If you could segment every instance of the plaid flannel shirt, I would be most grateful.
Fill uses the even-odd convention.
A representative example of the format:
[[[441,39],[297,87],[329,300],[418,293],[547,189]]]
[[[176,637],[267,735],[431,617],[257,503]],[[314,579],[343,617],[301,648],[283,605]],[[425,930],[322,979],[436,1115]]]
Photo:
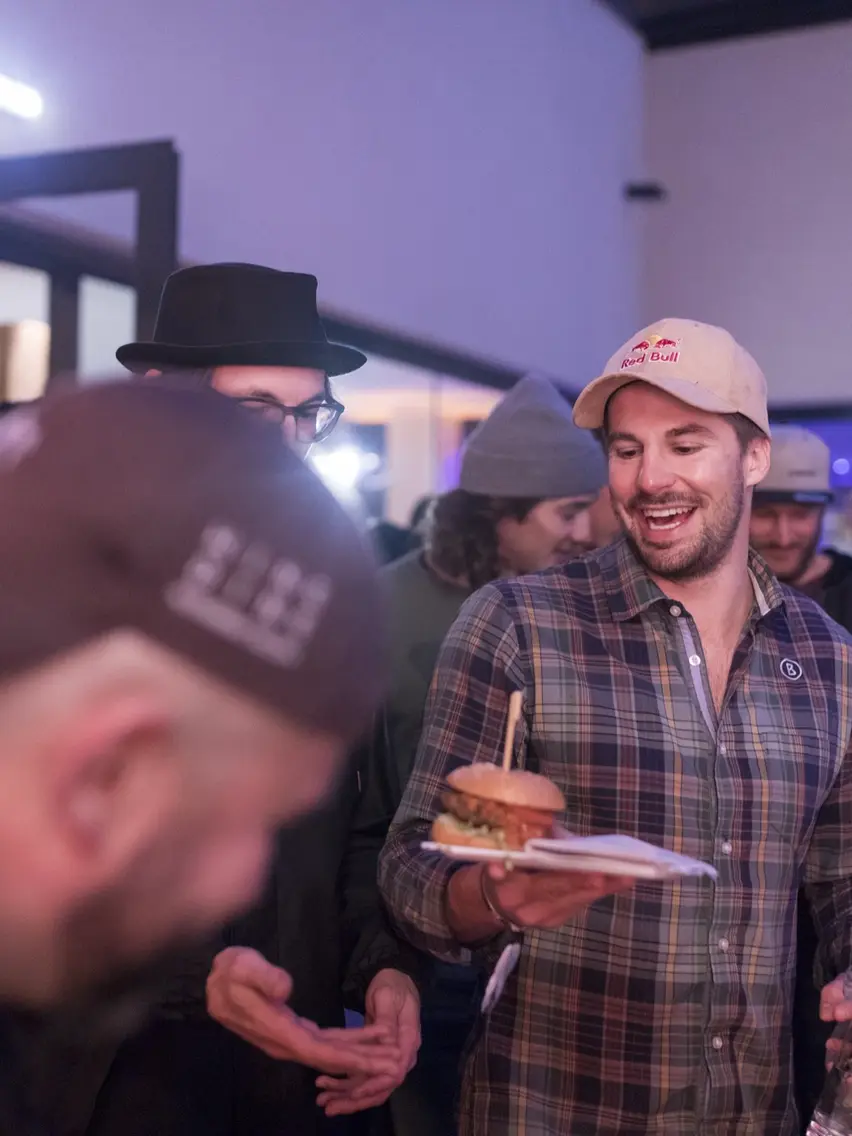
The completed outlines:
[[[850,638],[809,600],[779,585],[757,556],[749,559],[756,604],[734,658],[721,713],[714,708],[697,628],[687,611],[663,595],[623,543],[539,575],[491,584],[468,600],[444,645],[433,682],[417,763],[381,859],[380,883],[396,922],[412,943],[446,960],[472,957],[455,940],[445,918],[445,888],[458,865],[422,851],[448,771],[464,762],[499,759],[510,691],[524,691],[524,711],[516,742],[516,761],[551,777],[566,794],[565,825],[579,834],[625,833],[716,865],[718,882],[691,878],[675,883],[640,882],[630,893],[600,901],[559,929],[524,933],[520,961],[496,1006],[480,1025],[462,1084],[461,1136],[616,1136],[793,1136],[798,1124],[791,1089],[791,1028],[797,892],[801,882],[810,889],[828,979],[850,964],[852,899],[852,762],[847,758],[852,723]],[[483,950],[491,965],[504,942],[497,940]]]

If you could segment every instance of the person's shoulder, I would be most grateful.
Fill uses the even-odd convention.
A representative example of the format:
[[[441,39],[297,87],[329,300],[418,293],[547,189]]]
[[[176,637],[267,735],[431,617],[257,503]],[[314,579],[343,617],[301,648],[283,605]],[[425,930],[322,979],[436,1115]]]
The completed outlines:
[[[507,598],[522,596],[546,603],[557,597],[564,598],[592,593],[598,587],[602,571],[602,566],[611,549],[603,549],[587,553],[550,568],[526,575],[495,581],[493,586],[498,588]]]
[[[389,587],[394,587],[409,581],[419,579],[427,575],[425,568],[422,562],[423,553],[421,549],[416,549],[407,553],[403,556],[381,567],[379,574]]]
[[[591,552],[556,566],[533,573],[516,577],[499,579],[487,585],[472,597],[480,596],[484,604],[502,607],[524,621],[535,621],[535,611],[557,608],[569,615],[585,611],[590,601],[601,594],[602,567],[609,549]]]
[[[794,637],[801,636],[808,638],[814,645],[830,650],[835,649],[848,660],[852,657],[852,634],[832,619],[814,599],[786,585],[778,583],[777,586],[783,599],[788,618],[791,624]]]

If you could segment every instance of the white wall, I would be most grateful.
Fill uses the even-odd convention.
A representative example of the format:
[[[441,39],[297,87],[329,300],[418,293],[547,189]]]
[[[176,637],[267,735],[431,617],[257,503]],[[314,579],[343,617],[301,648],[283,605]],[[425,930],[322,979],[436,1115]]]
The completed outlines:
[[[726,325],[752,350],[768,373],[771,398],[776,403],[850,401],[852,350],[852,24],[653,55],[647,61],[647,158],[649,175],[661,181],[671,193],[668,202],[646,209],[644,316],[683,315]]]
[[[455,380],[389,361],[372,359],[362,369],[334,383],[335,394],[346,406],[345,422],[384,425],[387,456],[386,516],[397,524],[407,524],[414,504],[423,496],[443,492],[455,487],[463,423],[485,419],[502,396],[502,392]]]
[[[13,324],[26,320],[34,320],[45,322],[49,321],[49,297],[50,287],[47,275],[39,271],[0,261],[0,325]]]
[[[150,0],[136,4],[94,0],[29,0],[4,10],[0,68],[42,90],[48,111],[41,123],[0,121],[0,150],[7,153],[173,137],[184,156],[183,254],[192,260],[243,259],[317,272],[324,301],[333,308],[522,366],[539,368],[581,385],[637,323],[638,258],[635,210],[620,197],[623,184],[635,175],[641,159],[642,50],[637,38],[598,0],[217,0]],[[124,230],[111,205],[86,203],[81,220]]]
[[[134,290],[108,281],[84,277],[80,280],[79,315],[78,372],[83,379],[115,378],[126,373],[114,358],[118,347],[135,339],[136,295]]]
[[[112,378],[125,373],[115,359],[115,351],[121,345],[135,338],[135,315],[136,299],[134,290],[103,280],[84,277],[80,280],[78,342],[78,374],[85,379]],[[0,325],[13,324],[31,320],[49,322],[49,279],[45,273],[0,261]]]

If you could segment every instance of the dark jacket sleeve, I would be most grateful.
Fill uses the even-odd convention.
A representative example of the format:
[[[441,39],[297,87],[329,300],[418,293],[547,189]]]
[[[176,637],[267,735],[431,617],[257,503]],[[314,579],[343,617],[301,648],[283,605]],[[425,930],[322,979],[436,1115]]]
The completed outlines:
[[[423,967],[422,956],[398,937],[390,924],[378,887],[378,859],[401,796],[401,792],[387,739],[384,713],[377,715],[373,736],[355,754],[356,790],[351,813],[352,818],[341,867],[340,889],[341,919],[344,959],[344,994],[347,1007],[362,1011],[367,987],[380,970],[388,968],[399,970],[418,981]]]

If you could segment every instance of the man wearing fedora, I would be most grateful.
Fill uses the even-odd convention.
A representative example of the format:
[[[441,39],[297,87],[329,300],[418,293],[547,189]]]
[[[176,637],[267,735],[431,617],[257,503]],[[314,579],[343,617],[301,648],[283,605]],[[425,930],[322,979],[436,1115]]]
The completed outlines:
[[[309,274],[280,271],[256,265],[235,263],[194,266],[174,272],[164,286],[152,341],[126,344],[116,351],[119,362],[137,375],[187,370],[252,410],[281,423],[290,445],[304,453],[315,443],[327,439],[345,409],[333,396],[329,379],[358,370],[366,361],[365,355],[350,346],[329,342],[317,309],[317,279]]]
[[[353,766],[331,806],[280,834],[272,875],[262,905],[225,930],[209,950],[188,961],[146,1029],[115,1051],[80,1056],[80,1070],[64,1071],[73,1088],[55,1120],[58,1136],[311,1136],[359,1132],[367,1116],[333,1115],[369,1109],[386,1099],[413,1065],[419,1043],[419,998],[412,977],[418,961],[390,930],[377,892],[375,842],[360,831],[361,775]],[[330,378],[357,370],[367,360],[357,349],[329,342],[317,312],[315,277],[244,264],[219,264],[178,270],[165,284],[152,341],[121,346],[118,361],[139,376],[174,372],[209,385],[281,425],[286,442],[303,454],[330,434],[343,410],[331,392]],[[356,1096],[322,1110],[317,1104],[317,1074],[356,1075],[357,1030],[339,1030],[341,1050],[332,1069],[317,1056],[314,1028],[344,1027],[344,1007],[363,1010],[368,1023],[382,1026],[399,1054],[394,1072],[364,1079]]]

